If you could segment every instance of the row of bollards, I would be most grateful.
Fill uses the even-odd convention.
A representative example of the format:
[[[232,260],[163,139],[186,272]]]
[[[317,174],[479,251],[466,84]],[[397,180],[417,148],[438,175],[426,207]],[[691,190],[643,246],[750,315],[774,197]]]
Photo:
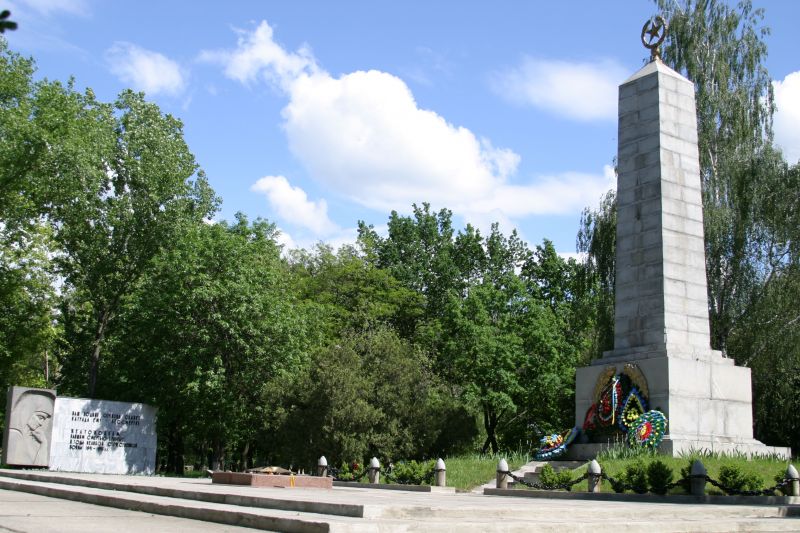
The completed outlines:
[[[446,466],[444,460],[440,458],[436,462],[434,468],[434,486],[441,487],[446,487]],[[381,466],[379,461],[376,457],[372,457],[367,471],[368,479],[370,484],[380,484],[380,474]],[[327,460],[325,456],[321,456],[318,461],[317,470],[317,475],[321,477],[325,477],[329,475],[329,470]]]
[[[692,464],[690,474],[690,494],[696,496],[704,496],[707,479],[707,473],[706,469],[700,460],[695,460]],[[602,477],[602,470],[599,464],[596,460],[592,460],[589,464],[587,472],[587,492],[596,493],[600,492],[600,488]],[[508,485],[510,471],[506,459],[500,459],[497,468],[496,488],[507,489]],[[785,478],[790,480],[789,493],[790,496],[800,496],[800,477],[796,468],[790,464],[787,469]]]

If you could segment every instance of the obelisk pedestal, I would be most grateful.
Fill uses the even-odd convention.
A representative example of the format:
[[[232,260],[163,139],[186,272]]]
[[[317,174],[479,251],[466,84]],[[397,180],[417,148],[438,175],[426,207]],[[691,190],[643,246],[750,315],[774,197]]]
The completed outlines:
[[[654,59],[619,87],[619,109],[615,313],[614,349],[576,372],[576,426],[581,427],[588,409],[597,399],[593,396],[598,378],[612,365],[619,374],[626,363],[633,363],[644,373],[649,389],[649,408],[662,411],[669,419],[668,433],[659,450],[674,455],[695,450],[789,455],[789,448],[770,448],[753,439],[751,381],[749,368],[739,367],[710,346],[704,247],[702,202],[694,90],[694,84],[658,60]],[[571,446],[570,455],[575,458],[588,458],[597,453],[599,444]]]

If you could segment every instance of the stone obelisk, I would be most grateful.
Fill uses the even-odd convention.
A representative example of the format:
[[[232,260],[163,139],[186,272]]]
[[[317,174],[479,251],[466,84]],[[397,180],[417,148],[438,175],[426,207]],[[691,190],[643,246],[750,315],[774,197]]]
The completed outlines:
[[[580,427],[590,406],[597,400],[593,396],[597,380],[610,365],[620,373],[627,362],[639,366],[649,385],[649,408],[661,410],[668,418],[668,434],[661,445],[660,451],[674,455],[691,450],[738,451],[749,453],[788,453],[788,449],[769,448],[753,439],[750,368],[739,367],[710,347],[701,186],[697,138],[697,124],[693,83],[665,65],[658,57],[656,48],[652,60],[619,87],[619,103],[615,315],[614,349],[577,372],[576,397],[576,425]],[[591,446],[582,445],[572,455],[592,455]]]

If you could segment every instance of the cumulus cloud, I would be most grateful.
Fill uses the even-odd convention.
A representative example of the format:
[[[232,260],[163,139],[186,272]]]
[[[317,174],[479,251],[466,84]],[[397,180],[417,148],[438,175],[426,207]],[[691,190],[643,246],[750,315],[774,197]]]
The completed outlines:
[[[202,51],[199,57],[200,61],[223,64],[225,76],[243,83],[253,83],[261,74],[268,80],[282,85],[296,78],[302,73],[313,72],[316,68],[316,63],[308,48],[304,47],[295,53],[288,52],[273,40],[273,30],[265,20],[252,32],[237,29],[238,37],[237,49],[233,52],[227,51]]]
[[[786,76],[783,81],[773,81],[774,94],[777,110],[774,116],[774,125],[775,141],[783,150],[788,162],[794,164],[800,160],[800,119],[800,70]]]
[[[186,83],[186,76],[178,63],[157,52],[147,50],[129,42],[117,42],[106,51],[105,57],[111,71],[116,76],[122,81],[129,84],[135,89],[144,91],[150,95],[165,93],[173,96],[182,93]]]
[[[260,179],[251,187],[252,191],[265,194],[272,209],[280,218],[292,224],[310,230],[315,236],[327,236],[339,231],[338,226],[328,217],[326,200],[313,201],[309,200],[305,191],[299,187],[292,186],[284,176],[267,176]]]
[[[568,118],[583,121],[615,119],[617,115],[617,87],[627,76],[626,69],[616,62],[610,60],[588,63],[538,59],[526,57],[519,66],[497,73],[491,78],[491,86],[494,92],[513,103],[545,109]]]
[[[263,21],[253,32],[240,32],[236,50],[201,52],[200,60],[221,64],[227,77],[247,85],[264,82],[283,93],[289,101],[282,112],[289,147],[315,181],[351,200],[371,208],[407,212],[411,204],[426,201],[436,206],[446,206],[466,218],[481,218],[490,213],[503,217],[575,212],[588,204],[593,204],[607,188],[606,176],[574,173],[544,177],[528,183],[519,183],[515,178],[520,157],[510,149],[496,146],[468,129],[451,123],[435,112],[420,107],[406,83],[394,75],[377,70],[357,71],[334,76],[320,67],[307,46],[294,53],[275,43],[272,27]],[[311,203],[306,211],[319,210],[320,204]]]

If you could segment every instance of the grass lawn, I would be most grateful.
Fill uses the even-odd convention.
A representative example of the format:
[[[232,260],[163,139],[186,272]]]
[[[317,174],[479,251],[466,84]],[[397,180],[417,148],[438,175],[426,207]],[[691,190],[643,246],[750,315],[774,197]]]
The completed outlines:
[[[445,458],[447,473],[447,486],[466,491],[474,488],[496,478],[497,465],[501,458],[505,458],[512,471],[529,462],[532,458],[527,454],[514,453],[503,455],[481,455],[476,453],[467,455],[454,456]]]

